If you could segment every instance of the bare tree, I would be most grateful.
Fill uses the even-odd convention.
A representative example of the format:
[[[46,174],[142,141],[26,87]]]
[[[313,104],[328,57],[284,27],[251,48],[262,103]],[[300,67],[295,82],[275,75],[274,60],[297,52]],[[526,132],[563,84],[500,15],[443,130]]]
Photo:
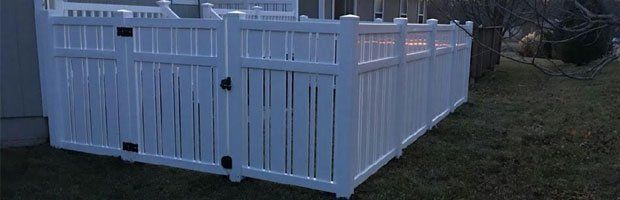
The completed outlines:
[[[591,79],[609,62],[619,57],[610,49],[608,55],[598,61],[585,67],[579,67],[569,70],[557,61],[545,56],[543,45],[549,45],[558,46],[578,40],[588,36],[595,35],[595,40],[589,42],[600,42],[606,38],[603,34],[620,25],[620,19],[609,10],[593,9],[587,5],[602,4],[602,8],[614,9],[614,0],[430,0],[430,5],[448,19],[470,19],[480,26],[488,26],[501,27],[496,34],[500,35],[503,42],[514,42],[524,35],[532,31],[538,32],[541,36],[537,38],[537,48],[534,56],[528,57],[517,56],[508,52],[500,52],[480,41],[474,40],[477,44],[486,49],[514,61],[530,65],[535,67],[545,74],[555,76],[565,76],[577,79]],[[536,61],[542,57],[550,64],[543,65]],[[543,37],[542,34],[552,33],[554,37]],[[526,27],[530,27],[529,31]]]

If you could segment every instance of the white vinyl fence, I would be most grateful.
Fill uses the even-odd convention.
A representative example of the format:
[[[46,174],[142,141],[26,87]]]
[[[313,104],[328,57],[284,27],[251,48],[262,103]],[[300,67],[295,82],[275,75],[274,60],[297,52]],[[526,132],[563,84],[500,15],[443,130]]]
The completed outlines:
[[[349,197],[357,186],[393,158],[400,156],[405,148],[467,99],[471,38],[457,25],[438,25],[436,19],[424,24],[406,24],[406,19],[395,19],[396,23],[360,23],[357,16],[343,16],[338,23],[245,20],[242,13],[234,12],[224,15],[224,20],[137,18],[129,11],[114,12],[112,17],[91,18],[49,15],[48,11],[40,10],[37,15],[39,35],[39,54],[50,128],[51,146],[102,155],[119,156],[123,159],[226,175],[234,182],[249,177],[336,193],[337,197]],[[473,25],[469,21],[464,27],[470,32]]]

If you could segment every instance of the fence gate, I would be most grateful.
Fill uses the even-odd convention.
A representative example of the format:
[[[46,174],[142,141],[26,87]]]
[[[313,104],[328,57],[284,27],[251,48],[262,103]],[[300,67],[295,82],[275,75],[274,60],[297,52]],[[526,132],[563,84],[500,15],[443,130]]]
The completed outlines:
[[[118,12],[111,18],[44,17],[50,21],[44,24],[53,36],[53,50],[43,54],[42,58],[51,60],[52,65],[44,67],[52,83],[49,100],[51,105],[50,120],[52,145],[63,148],[98,154],[120,156],[124,159],[171,166],[219,174],[227,174],[220,164],[222,158],[228,154],[226,90],[220,87],[221,80],[226,78],[223,42],[223,20],[209,20],[177,19],[176,20],[132,18],[133,14]]]
[[[336,58],[340,24],[315,24],[309,23],[299,26],[299,22],[280,22],[239,20],[239,15],[226,15],[228,43],[229,48],[241,47],[240,50],[230,51],[228,57],[241,59],[228,60],[230,73],[234,81],[231,102],[235,110],[231,108],[230,113],[238,126],[231,126],[230,132],[232,145],[238,150],[233,155],[234,160],[233,176],[239,174],[243,176],[302,186],[329,191],[333,191],[334,171],[334,156],[336,80],[338,65]]]

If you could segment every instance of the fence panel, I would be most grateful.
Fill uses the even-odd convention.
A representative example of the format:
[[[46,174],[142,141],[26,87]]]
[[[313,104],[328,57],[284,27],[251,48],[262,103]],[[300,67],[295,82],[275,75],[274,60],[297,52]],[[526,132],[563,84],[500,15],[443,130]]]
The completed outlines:
[[[122,15],[109,19],[99,19],[79,20],[69,17],[57,17],[47,20],[51,32],[49,36],[51,45],[43,47],[51,48],[39,56],[43,59],[49,59],[53,62],[43,62],[41,68],[49,74],[50,78],[45,78],[47,94],[52,96],[46,98],[52,106],[52,111],[48,111],[50,118],[50,137],[54,145],[64,148],[104,155],[121,155],[120,149],[125,132],[129,130],[130,124],[128,115],[121,111],[127,108],[124,77],[126,73],[122,70],[125,60],[125,52],[123,40],[116,37],[116,27],[122,25],[123,21]]]
[[[397,42],[400,34],[400,30],[398,26],[387,24],[380,24],[360,23],[358,44],[359,48],[358,75],[357,73],[358,85],[359,119],[356,123],[358,127],[357,138],[357,149],[353,150],[357,152],[356,163],[354,163],[355,175],[354,185],[360,184],[393,157],[395,150],[401,147],[398,145],[394,145],[398,135],[393,131],[395,127],[392,120],[396,116],[395,111],[392,106],[396,103],[397,81],[399,61],[399,53],[397,47],[400,46]]]
[[[241,77],[231,77],[241,80],[240,88],[242,113],[239,118],[243,127],[241,137],[243,142],[240,148],[242,152],[241,164],[243,176],[258,178],[330,191],[334,191],[333,183],[334,179],[334,132],[335,124],[334,115],[336,92],[336,44],[338,36],[338,24],[323,28],[318,24],[310,24],[301,27],[297,22],[282,22],[252,21],[240,20],[238,30],[228,30],[240,32],[241,40],[238,48],[231,48],[241,53],[241,66],[229,66],[234,68],[239,67]]]
[[[450,77],[452,61],[452,52],[451,35],[453,31],[453,27],[448,25],[437,25],[436,31],[434,33],[434,49],[432,56],[432,64],[429,73],[430,82],[429,83],[429,107],[430,115],[429,113],[430,125],[431,127],[435,125],[450,113],[451,107],[449,103],[450,94]]]
[[[400,108],[402,111],[399,117],[404,121],[398,131],[402,133],[400,142],[402,146],[406,146],[414,141],[426,131],[429,127],[427,116],[428,103],[429,75],[431,64],[430,58],[433,47],[431,42],[432,29],[432,25],[419,25],[407,25],[405,57],[405,65],[399,69],[402,76],[402,84],[407,87],[402,87],[400,93],[402,101]]]
[[[220,158],[226,154],[226,121],[222,118],[226,103],[224,98],[225,92],[219,88],[220,80],[225,77],[223,44],[220,40],[224,33],[222,20],[181,19],[177,20],[155,19],[136,19],[126,19],[126,25],[132,28],[134,34],[127,46],[129,50],[127,57],[129,73],[130,99],[136,107],[132,112],[136,119],[133,141],[140,147],[134,160],[156,162],[161,164],[221,174],[226,173],[220,165]]]
[[[471,51],[469,47],[468,38],[469,38],[466,32],[468,26],[462,26],[462,25],[457,28],[455,43],[453,67],[451,70],[450,102],[453,109],[459,106],[467,101],[468,94],[469,76],[469,60],[471,57]]]

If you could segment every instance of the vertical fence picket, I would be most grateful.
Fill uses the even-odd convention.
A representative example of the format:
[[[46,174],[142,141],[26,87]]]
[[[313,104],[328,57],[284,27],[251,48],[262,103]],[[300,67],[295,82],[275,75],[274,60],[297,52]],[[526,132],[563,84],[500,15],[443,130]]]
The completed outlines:
[[[270,121],[270,169],[273,171],[283,173],[285,172],[286,152],[286,116],[286,72],[282,71],[272,71],[270,74],[270,104],[271,108],[270,113],[271,118]]]

